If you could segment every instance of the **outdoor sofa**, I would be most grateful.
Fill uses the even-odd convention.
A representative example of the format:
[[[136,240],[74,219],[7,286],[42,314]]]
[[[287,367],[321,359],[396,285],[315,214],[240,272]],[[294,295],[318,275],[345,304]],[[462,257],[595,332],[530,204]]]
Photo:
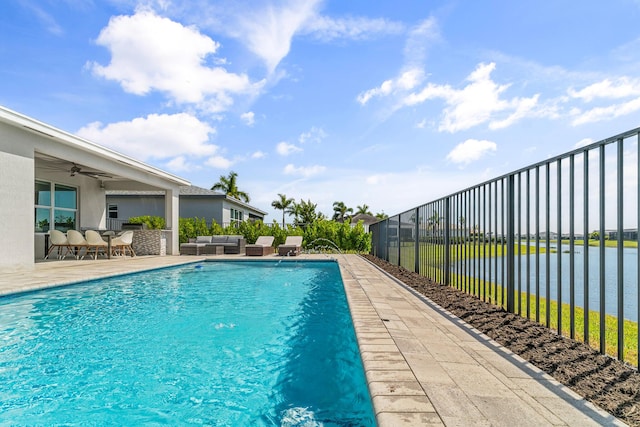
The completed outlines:
[[[246,242],[243,236],[237,235],[217,235],[213,236],[198,236],[194,239],[189,239],[189,243],[184,243],[180,245],[180,255],[206,255],[229,254],[240,254],[245,252]]]

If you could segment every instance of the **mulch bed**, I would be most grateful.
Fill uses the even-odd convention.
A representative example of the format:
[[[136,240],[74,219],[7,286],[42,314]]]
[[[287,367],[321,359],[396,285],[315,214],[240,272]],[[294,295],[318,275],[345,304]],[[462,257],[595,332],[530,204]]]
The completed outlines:
[[[640,426],[640,373],[632,366],[600,353],[586,344],[562,336],[536,322],[508,312],[500,307],[490,304],[450,287],[434,283],[420,275],[372,256],[362,255],[367,259],[443,308],[447,310],[550,375],[594,404],[630,425]]]

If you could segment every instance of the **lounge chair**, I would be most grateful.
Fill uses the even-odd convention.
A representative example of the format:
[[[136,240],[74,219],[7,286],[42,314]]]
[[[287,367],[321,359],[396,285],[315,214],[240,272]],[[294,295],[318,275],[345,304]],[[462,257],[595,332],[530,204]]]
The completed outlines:
[[[274,236],[259,236],[254,244],[247,244],[245,247],[245,252],[247,256],[262,256],[272,254],[275,252],[275,248],[273,246]]]
[[[283,244],[278,247],[278,254],[281,256],[294,256],[298,255],[301,251],[302,246],[303,236],[288,236]]]
[[[73,253],[76,259],[84,258],[88,250],[88,242],[80,232],[75,230],[67,230],[67,239],[70,247],[73,248]],[[85,255],[80,256],[83,249],[85,250]]]
[[[134,249],[133,250],[132,244],[134,233],[131,229],[123,232],[121,234],[115,237],[111,240],[112,253],[119,255],[127,255],[127,251],[132,257],[136,256]]]
[[[46,255],[43,259],[48,259],[48,258],[54,249],[57,249],[58,254],[57,255],[58,259],[65,258],[67,254],[72,253],[72,250],[67,239],[66,235],[62,232],[54,229],[55,230],[50,230],[50,241],[49,239],[50,246]],[[65,250],[63,257],[62,251],[63,247]]]
[[[93,250],[93,256],[94,260],[97,259],[98,254],[101,252],[105,255],[107,254],[108,243],[106,242],[98,232],[91,230],[87,230],[85,233],[85,238],[87,242],[87,251],[88,255]]]

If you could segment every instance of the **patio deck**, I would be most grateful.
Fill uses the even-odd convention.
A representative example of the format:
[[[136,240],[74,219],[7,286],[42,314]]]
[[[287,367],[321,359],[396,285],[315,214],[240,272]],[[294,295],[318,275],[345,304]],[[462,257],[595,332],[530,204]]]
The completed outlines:
[[[599,409],[536,368],[450,314],[409,290],[358,255],[330,255],[338,260],[344,281],[377,419],[380,427],[393,426],[439,425],[452,426],[581,426],[626,425],[619,420]],[[62,285],[87,280],[197,261],[206,257],[150,256],[107,260],[57,261],[37,263],[33,271],[2,272],[0,279],[0,295]],[[326,255],[303,255],[294,259],[327,259]],[[217,260],[245,258],[232,255],[212,257]],[[282,259],[271,255],[262,259]]]

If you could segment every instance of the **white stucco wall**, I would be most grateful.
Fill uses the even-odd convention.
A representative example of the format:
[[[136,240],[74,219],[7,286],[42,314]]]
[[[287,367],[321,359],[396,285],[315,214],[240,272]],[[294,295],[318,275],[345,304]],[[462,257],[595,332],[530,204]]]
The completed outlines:
[[[2,242],[0,246],[0,270],[24,268],[33,269],[34,251],[34,173],[34,159],[23,156],[0,151],[0,234]]]

